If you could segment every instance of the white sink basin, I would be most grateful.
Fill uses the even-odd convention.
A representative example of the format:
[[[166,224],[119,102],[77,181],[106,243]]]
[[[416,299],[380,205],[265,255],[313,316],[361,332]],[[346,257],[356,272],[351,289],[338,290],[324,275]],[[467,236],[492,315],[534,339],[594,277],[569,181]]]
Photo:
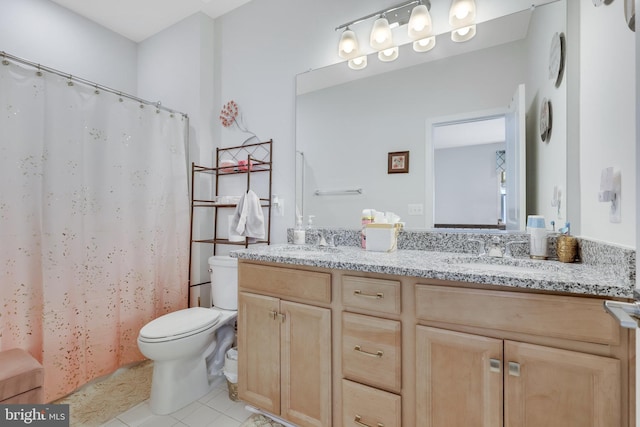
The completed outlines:
[[[503,258],[483,256],[467,257],[453,257],[446,260],[447,263],[456,265],[465,268],[476,270],[496,272],[534,273],[551,273],[561,271],[557,263],[541,260],[535,260],[523,258],[517,258],[503,257]]]

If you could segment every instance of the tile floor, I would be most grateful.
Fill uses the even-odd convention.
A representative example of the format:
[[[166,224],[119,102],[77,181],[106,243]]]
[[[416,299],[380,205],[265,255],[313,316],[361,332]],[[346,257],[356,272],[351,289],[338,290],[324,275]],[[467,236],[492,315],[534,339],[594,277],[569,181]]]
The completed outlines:
[[[239,427],[252,413],[246,410],[244,402],[235,402],[229,399],[226,381],[223,381],[209,393],[197,401],[171,414],[163,416],[155,415],[150,411],[149,401],[142,402],[108,422],[101,427],[141,427],[145,426],[156,427],[169,427],[173,426],[184,427]]]

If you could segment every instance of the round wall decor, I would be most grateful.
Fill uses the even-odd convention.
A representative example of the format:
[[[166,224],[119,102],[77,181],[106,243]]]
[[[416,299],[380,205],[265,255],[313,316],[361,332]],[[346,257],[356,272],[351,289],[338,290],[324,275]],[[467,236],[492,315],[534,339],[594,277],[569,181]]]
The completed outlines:
[[[553,35],[550,47],[549,66],[549,78],[554,81],[556,87],[559,87],[563,77],[565,58],[565,38],[564,33],[556,33]]]
[[[542,141],[547,142],[549,141],[551,135],[552,125],[552,108],[550,100],[544,98],[541,105],[539,126],[540,134]]]

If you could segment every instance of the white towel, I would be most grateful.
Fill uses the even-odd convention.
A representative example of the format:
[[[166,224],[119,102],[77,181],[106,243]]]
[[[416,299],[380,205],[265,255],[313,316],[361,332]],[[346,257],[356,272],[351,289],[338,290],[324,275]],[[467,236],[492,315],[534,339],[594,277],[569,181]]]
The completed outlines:
[[[248,190],[246,194],[242,196],[236,208],[232,221],[232,226],[238,234],[249,238],[250,243],[265,238],[265,230],[264,217],[259,197],[252,190]]]

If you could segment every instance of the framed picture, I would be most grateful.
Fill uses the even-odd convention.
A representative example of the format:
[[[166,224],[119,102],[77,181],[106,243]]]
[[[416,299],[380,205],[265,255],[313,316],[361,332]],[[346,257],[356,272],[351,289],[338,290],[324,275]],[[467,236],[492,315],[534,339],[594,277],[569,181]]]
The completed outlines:
[[[401,152],[388,152],[388,173],[409,173],[409,151],[403,151]]]

